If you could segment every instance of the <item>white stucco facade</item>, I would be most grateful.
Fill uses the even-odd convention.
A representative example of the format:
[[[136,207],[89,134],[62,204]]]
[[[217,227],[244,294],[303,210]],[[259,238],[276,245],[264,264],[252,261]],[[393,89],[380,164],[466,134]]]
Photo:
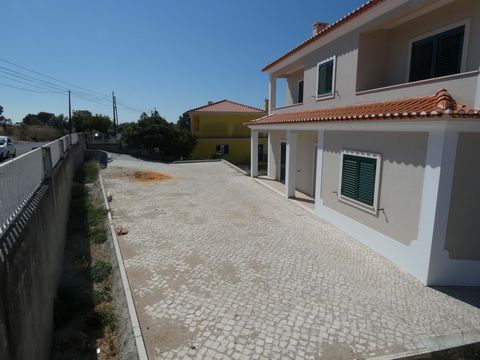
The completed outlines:
[[[480,122],[478,118],[479,96],[480,43],[476,40],[480,35],[480,3],[463,0],[420,1],[400,0],[382,2],[315,41],[266,67],[270,84],[270,117],[278,116],[279,122],[248,124],[253,131],[268,133],[268,177],[285,183],[285,198],[292,198],[297,190],[311,197],[315,204],[315,213],[382,255],[427,285],[480,285],[480,249],[474,215],[480,212],[480,195],[476,185],[480,182],[480,167],[468,161],[470,152],[480,150],[476,141],[480,139]],[[453,113],[449,108],[441,117],[428,119],[422,114],[413,112],[407,119],[393,116],[381,120],[383,113],[349,121],[339,118],[318,121],[295,121],[295,114],[324,109],[336,110],[358,104],[378,104],[401,99],[419,98],[434,94],[441,88],[446,89],[453,102],[452,109],[461,103],[473,115]],[[464,26],[463,47],[460,73],[410,83],[408,77],[413,40],[457,27]],[[367,209],[341,196],[342,154],[346,151],[355,151],[377,158],[374,205]],[[320,99],[316,96],[318,63],[327,58],[335,58],[332,95]],[[278,77],[287,78],[287,106],[276,108],[276,81]],[[304,81],[303,103],[296,103],[296,83]],[[467,181],[457,181],[456,176],[469,177]],[[289,114],[290,118],[284,123],[280,116]],[[252,167],[252,174],[258,174]]]

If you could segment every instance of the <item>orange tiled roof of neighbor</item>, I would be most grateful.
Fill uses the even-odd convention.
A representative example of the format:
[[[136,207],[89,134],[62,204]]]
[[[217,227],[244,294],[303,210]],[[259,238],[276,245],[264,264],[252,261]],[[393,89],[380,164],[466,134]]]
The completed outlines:
[[[350,21],[354,18],[365,12],[386,0],[370,0],[356,9],[339,19],[335,22],[325,27],[317,34],[302,43],[286,53],[268,65],[263,68],[262,71],[266,71],[275,65],[312,43],[338,28],[346,23]]]
[[[291,113],[273,114],[251,121],[246,125],[260,125],[317,122],[358,121],[385,120],[424,118],[435,118],[448,114],[454,117],[473,117],[480,118],[480,110],[470,108],[464,105],[457,104],[447,90],[441,89],[435,95],[409,98],[398,100],[365,104],[360,104],[348,106]]]
[[[242,113],[252,113],[259,112],[264,113],[264,111],[260,109],[250,106],[238,103],[226,99],[216,102],[212,103],[199,107],[190,110],[187,112],[213,112]]]

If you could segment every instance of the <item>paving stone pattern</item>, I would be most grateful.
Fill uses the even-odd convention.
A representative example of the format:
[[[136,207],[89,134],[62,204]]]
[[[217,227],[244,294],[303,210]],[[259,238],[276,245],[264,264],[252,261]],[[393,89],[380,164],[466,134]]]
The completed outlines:
[[[201,163],[168,165],[137,160],[124,156],[114,155],[114,161],[102,173],[106,187],[113,193],[112,210],[115,224],[128,226],[129,233],[119,239],[147,349],[150,359],[357,359],[401,352],[421,348],[423,343],[436,336],[451,335],[480,328],[480,309],[423,285],[369,249],[319,218],[221,163]],[[152,182],[137,182],[131,175],[138,169],[158,171],[172,176],[171,180]]]

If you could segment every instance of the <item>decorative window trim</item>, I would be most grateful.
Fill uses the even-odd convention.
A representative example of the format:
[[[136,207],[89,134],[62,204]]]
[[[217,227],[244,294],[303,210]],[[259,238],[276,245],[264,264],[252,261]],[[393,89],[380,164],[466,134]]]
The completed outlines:
[[[335,97],[336,85],[336,55],[334,55],[330,57],[323,60],[318,63],[317,62],[316,72],[317,70],[316,79],[316,83],[315,96],[317,101],[331,99]],[[324,64],[333,60],[332,79],[332,91],[331,93],[319,95],[318,93],[319,77],[319,67]]]
[[[342,202],[346,203],[374,215],[378,215],[378,200],[379,196],[381,172],[382,158],[381,154],[377,153],[368,152],[343,149],[341,152],[340,161],[340,165],[338,187],[338,199]],[[376,159],[375,185],[374,190],[373,205],[371,206],[341,194],[342,185],[343,169],[343,165],[344,155],[350,155],[355,156]]]
[[[406,83],[411,83],[410,78],[412,55],[412,48],[414,43],[442,33],[456,28],[461,26],[465,26],[464,36],[463,40],[462,51],[462,56],[460,69],[460,73],[464,73],[466,71],[468,52],[468,47],[470,36],[471,22],[471,18],[467,18],[457,22],[441,27],[427,33],[422,34],[410,39],[408,46],[408,53],[406,78]],[[452,75],[458,75],[457,73]],[[429,78],[424,80],[430,80]]]

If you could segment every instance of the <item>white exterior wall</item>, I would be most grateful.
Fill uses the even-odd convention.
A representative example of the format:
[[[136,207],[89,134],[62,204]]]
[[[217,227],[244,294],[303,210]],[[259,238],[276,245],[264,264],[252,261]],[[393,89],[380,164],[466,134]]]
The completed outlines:
[[[380,254],[427,285],[480,285],[480,262],[473,257],[469,259],[453,258],[446,249],[448,237],[449,212],[451,208],[451,196],[453,184],[458,134],[466,132],[480,133],[479,121],[463,122],[455,119],[448,122],[416,121],[408,124],[371,122],[369,126],[365,124],[322,124],[274,125],[285,130],[273,130],[272,146],[280,164],[280,144],[283,140],[287,129],[296,134],[296,155],[295,169],[300,170],[307,165],[308,149],[312,146],[311,155],[313,160],[313,144],[317,143],[320,148],[317,158],[315,202],[315,211],[319,217],[329,222]],[[336,154],[339,147],[382,153],[382,159],[379,208],[383,210],[373,215],[332,198],[334,190],[338,191],[340,159]],[[305,183],[313,181],[314,164],[308,170],[297,172],[295,188],[305,193]],[[279,166],[276,166],[276,178],[279,179]]]
[[[315,132],[299,132],[298,134],[297,166],[296,189],[308,195],[313,196],[313,190],[314,168],[315,170],[314,161],[315,143],[316,143],[318,134]]]
[[[433,1],[424,1],[423,5],[433,6],[432,10],[426,13],[415,7],[414,1],[398,1],[405,4],[375,18],[374,13],[388,6],[393,7],[393,3],[381,5],[367,12],[372,19],[357,28],[328,42],[340,29],[311,45],[300,52],[268,70],[271,76],[282,76],[286,73],[291,74],[293,80],[299,76],[293,69],[304,67],[304,100],[303,104],[274,109],[275,113],[292,112],[333,107],[435,94],[438,89],[445,87],[457,101],[472,106],[480,102],[478,92],[480,60],[480,23],[480,2],[465,0],[454,0],[439,8]],[[417,36],[433,31],[440,30],[443,26],[467,19],[470,22],[465,63],[463,73],[442,78],[432,79],[408,84],[408,72],[410,41]],[[318,101],[315,96],[317,83],[317,63],[332,56],[336,56],[336,84],[334,98]],[[422,15],[412,19],[412,9],[417,9]],[[391,23],[399,22],[396,26],[387,28]],[[365,46],[359,51],[360,45]],[[350,25],[344,25],[345,30]],[[403,22],[402,18],[409,19]]]

